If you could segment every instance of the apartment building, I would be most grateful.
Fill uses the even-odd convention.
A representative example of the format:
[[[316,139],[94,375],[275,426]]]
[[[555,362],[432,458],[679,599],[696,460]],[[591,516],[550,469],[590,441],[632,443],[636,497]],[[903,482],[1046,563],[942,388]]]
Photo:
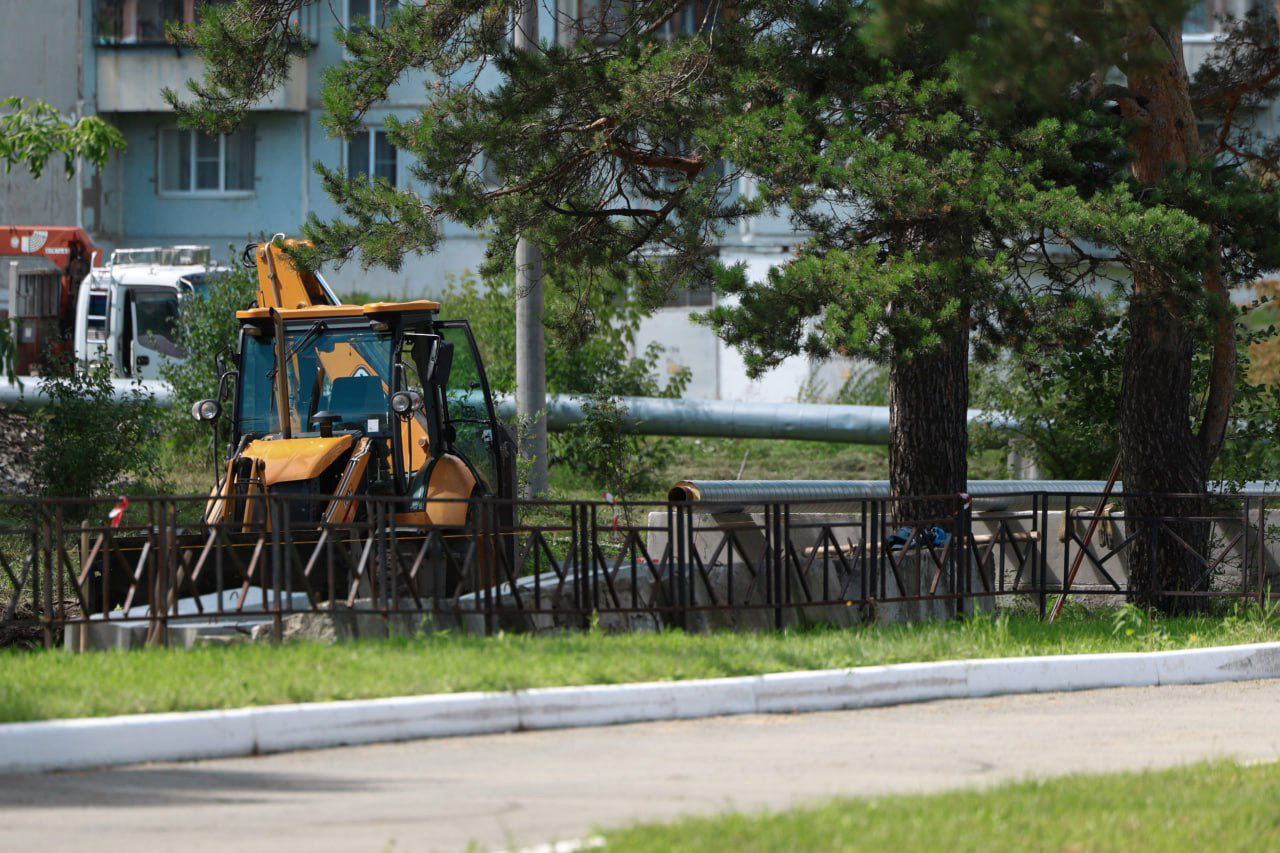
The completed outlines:
[[[37,183],[16,171],[0,182],[0,221],[84,225],[103,247],[199,242],[212,245],[218,257],[254,238],[279,232],[296,233],[310,213],[324,218],[338,215],[311,164],[318,162],[381,177],[403,187],[411,181],[405,155],[389,143],[383,128],[388,117],[410,118],[422,110],[427,75],[408,74],[368,117],[367,128],[350,141],[331,139],[320,126],[321,71],[343,59],[334,31],[361,22],[378,27],[398,0],[335,0],[306,6],[296,23],[314,49],[298,63],[287,86],[255,105],[241,130],[217,139],[179,128],[161,93],[165,87],[184,92],[186,81],[201,76],[202,60],[164,40],[166,22],[191,21],[198,12],[195,0],[0,0],[7,27],[0,33],[0,73],[6,92],[50,101],[68,116],[97,112],[123,132],[129,148],[100,175],[81,173],[72,183],[62,180],[60,163]],[[668,349],[663,371],[692,368],[691,398],[791,400],[803,386],[837,390],[851,367],[845,361],[816,366],[794,358],[758,382],[747,381],[741,358],[689,316],[712,303],[712,293],[674,292],[668,305],[642,324],[637,347],[656,340]],[[486,245],[481,236],[450,222],[438,253],[409,257],[398,273],[350,264],[330,276],[344,289],[411,297],[438,295],[447,276],[477,269]],[[728,263],[744,262],[754,276],[784,259],[800,239],[785,217],[762,216],[744,222],[721,238],[720,257]],[[608,40],[620,0],[560,0],[542,6],[542,37],[566,42],[581,37]],[[1205,0],[1189,14],[1185,26],[1188,64],[1194,68],[1212,47],[1223,14],[1240,14],[1257,0]],[[665,25],[672,34],[714,24],[715,4],[695,0]],[[743,179],[737,191],[752,194],[752,180]],[[1257,118],[1273,127],[1274,114]]]

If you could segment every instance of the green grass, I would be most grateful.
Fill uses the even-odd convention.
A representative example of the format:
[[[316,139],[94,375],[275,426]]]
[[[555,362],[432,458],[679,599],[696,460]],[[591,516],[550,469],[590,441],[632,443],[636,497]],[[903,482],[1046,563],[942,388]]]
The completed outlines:
[[[653,680],[676,680],[943,659],[1145,650],[1280,640],[1280,618],[1255,606],[1226,617],[1162,620],[1151,623],[1131,608],[1103,616],[1074,612],[1058,625],[1045,625],[1029,615],[1014,614],[958,621],[780,633],[688,635],[681,633],[610,635],[597,632],[542,636],[506,635],[483,637],[441,634],[422,637],[347,642],[331,646],[309,643],[144,650],[73,655],[59,651],[0,652],[0,722],[55,718],[188,710],[448,692],[506,690],[539,686],[618,683]]]
[[[667,489],[676,482],[687,479],[717,480],[738,478],[750,480],[803,479],[888,479],[888,450],[885,446],[790,440],[674,437],[652,439],[671,447],[672,460],[659,473],[660,486],[646,493],[632,496],[636,500],[665,500]],[[556,499],[600,499],[601,484],[589,482],[564,465],[552,465],[551,472],[552,497]],[[975,479],[1004,479],[1007,475],[1005,449],[974,449],[969,458],[969,475]]]
[[[604,834],[607,850],[628,851],[1017,850],[1075,851],[1186,850],[1266,850],[1280,846],[1280,765],[1271,763],[1248,766],[1218,761],[1168,770],[1104,775],[1074,775],[1048,780],[1007,784],[989,789],[869,799],[838,799],[820,806],[759,815],[735,814],[661,824],[646,824]]]

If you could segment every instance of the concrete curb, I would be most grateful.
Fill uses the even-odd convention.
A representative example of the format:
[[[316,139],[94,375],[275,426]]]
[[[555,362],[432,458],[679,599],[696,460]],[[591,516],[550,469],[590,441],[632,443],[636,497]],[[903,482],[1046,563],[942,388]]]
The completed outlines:
[[[955,698],[1107,688],[1207,683],[1280,677],[1280,642],[1193,650],[915,663],[696,681],[530,689],[506,693],[470,693],[258,707],[228,710],[60,720],[0,725],[0,772],[10,773],[76,769],[143,762],[206,759],[389,741],[755,713],[785,713],[840,710]]]

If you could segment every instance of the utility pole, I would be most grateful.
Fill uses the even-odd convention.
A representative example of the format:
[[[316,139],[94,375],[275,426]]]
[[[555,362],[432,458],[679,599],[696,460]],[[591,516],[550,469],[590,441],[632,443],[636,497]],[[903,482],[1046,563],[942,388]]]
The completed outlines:
[[[543,320],[544,308],[544,294],[542,260],[540,246],[520,235],[517,242],[515,255],[516,281],[516,401],[517,417],[526,430],[519,450],[525,458],[533,460],[524,496],[544,495],[548,492],[546,394],[546,358]],[[515,21],[514,46],[517,51],[532,51],[538,49],[538,0],[525,0]]]

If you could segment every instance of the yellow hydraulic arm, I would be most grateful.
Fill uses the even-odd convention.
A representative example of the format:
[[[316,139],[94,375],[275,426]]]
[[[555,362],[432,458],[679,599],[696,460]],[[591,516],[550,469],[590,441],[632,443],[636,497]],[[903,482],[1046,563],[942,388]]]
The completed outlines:
[[[335,304],[313,272],[300,272],[286,252],[288,248],[311,245],[303,241],[282,239],[278,237],[269,242],[256,245],[253,250],[258,276],[257,305],[262,308],[293,309]]]

